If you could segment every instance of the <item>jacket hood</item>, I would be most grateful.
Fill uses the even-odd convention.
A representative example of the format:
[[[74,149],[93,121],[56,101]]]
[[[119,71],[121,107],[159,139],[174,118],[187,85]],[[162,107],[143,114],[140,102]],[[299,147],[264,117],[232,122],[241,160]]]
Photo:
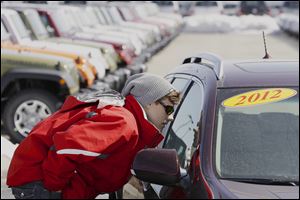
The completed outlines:
[[[138,130],[139,130],[139,134],[141,138],[146,145],[147,147],[152,148],[156,147],[163,139],[164,137],[157,128],[144,117],[144,114],[140,104],[137,101],[132,95],[127,95],[125,101],[125,105],[124,107],[130,111],[134,116],[137,122]]]

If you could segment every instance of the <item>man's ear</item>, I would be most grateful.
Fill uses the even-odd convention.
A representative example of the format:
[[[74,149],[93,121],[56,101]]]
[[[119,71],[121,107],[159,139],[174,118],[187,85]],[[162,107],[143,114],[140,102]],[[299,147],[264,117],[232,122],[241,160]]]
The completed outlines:
[[[148,104],[143,107],[146,111],[147,110],[151,107],[151,104]]]

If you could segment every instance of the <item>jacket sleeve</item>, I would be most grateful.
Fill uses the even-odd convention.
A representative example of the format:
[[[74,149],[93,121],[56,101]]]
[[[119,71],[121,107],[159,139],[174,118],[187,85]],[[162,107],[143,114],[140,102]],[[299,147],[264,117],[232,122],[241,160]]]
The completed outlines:
[[[47,189],[56,191],[65,188],[69,181],[76,173],[76,166],[95,159],[102,156],[108,156],[120,147],[131,142],[133,145],[126,145],[126,148],[134,148],[137,141],[138,135],[136,122],[131,113],[120,107],[112,107],[109,109],[102,109],[100,114],[88,119],[82,120],[71,126],[65,131],[55,133],[53,139],[55,150],[49,151],[48,155],[48,159],[44,161],[43,165],[44,177],[44,184]]]

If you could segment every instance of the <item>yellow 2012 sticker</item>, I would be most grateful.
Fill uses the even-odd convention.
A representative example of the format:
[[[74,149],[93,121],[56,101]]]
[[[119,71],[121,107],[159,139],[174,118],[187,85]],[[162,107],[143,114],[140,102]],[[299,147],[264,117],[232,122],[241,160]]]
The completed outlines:
[[[264,89],[251,91],[234,96],[223,101],[222,105],[226,107],[244,107],[275,102],[284,100],[285,99],[289,98],[297,94],[297,91],[292,89],[284,88],[267,88],[269,89]]]

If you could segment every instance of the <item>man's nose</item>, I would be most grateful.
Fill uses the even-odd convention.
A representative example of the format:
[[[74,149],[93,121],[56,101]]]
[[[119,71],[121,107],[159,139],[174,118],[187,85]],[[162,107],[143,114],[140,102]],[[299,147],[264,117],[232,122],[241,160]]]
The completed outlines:
[[[173,121],[174,119],[174,115],[172,114],[168,116],[167,120],[169,121]]]

